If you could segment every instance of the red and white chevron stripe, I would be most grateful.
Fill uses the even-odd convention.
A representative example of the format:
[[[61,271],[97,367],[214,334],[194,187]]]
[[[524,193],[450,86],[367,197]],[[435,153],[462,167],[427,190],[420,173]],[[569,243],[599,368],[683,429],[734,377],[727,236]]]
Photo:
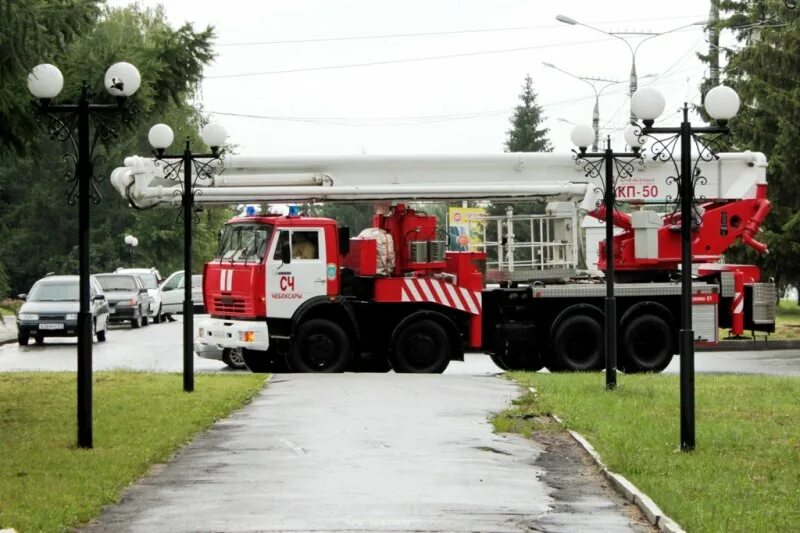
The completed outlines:
[[[457,309],[475,315],[480,314],[482,305],[481,293],[440,281],[420,278],[408,278],[404,280],[404,285],[401,289],[401,302],[431,302]]]

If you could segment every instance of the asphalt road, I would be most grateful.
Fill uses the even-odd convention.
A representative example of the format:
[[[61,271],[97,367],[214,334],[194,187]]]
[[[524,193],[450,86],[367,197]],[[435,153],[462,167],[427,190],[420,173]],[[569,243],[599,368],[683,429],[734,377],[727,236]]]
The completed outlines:
[[[181,316],[177,322],[150,325],[134,331],[128,326],[112,326],[105,343],[94,342],[93,357],[93,369],[98,370],[114,370],[121,369],[164,372],[181,372],[183,368],[181,343],[182,333]],[[761,374],[800,376],[800,350],[761,350],[757,351],[717,352],[699,352],[695,354],[696,372]],[[45,344],[40,346],[32,344],[24,348],[14,343],[0,346],[0,371],[22,371],[33,370],[56,371],[76,371],[76,338],[45,339]],[[467,355],[466,362],[452,362],[446,373],[468,375],[492,374],[501,372],[485,354]],[[196,372],[231,372],[222,362],[195,357],[194,364]],[[679,369],[679,358],[675,357],[666,373],[677,373]]]

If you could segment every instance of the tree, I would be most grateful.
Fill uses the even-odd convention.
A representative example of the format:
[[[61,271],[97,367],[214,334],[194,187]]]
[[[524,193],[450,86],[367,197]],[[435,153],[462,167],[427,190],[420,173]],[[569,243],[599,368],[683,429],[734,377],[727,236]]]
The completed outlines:
[[[541,127],[543,119],[541,106],[536,103],[537,95],[533,88],[533,81],[530,75],[526,75],[522,93],[519,96],[521,103],[516,106],[514,113],[510,120],[512,128],[507,131],[506,152],[548,152],[553,150],[547,136],[550,129]]]
[[[731,261],[752,262],[762,267],[766,277],[774,277],[779,287],[800,284],[800,180],[797,173],[800,168],[800,153],[797,149],[797,140],[800,136],[800,70],[797,65],[800,54],[800,18],[796,11],[787,9],[783,2],[765,0],[756,2],[722,0],[717,3],[725,17],[719,22],[720,28],[731,30],[740,45],[734,49],[723,49],[728,63],[724,70],[724,83],[732,87],[739,93],[742,103],[739,113],[730,123],[735,149],[761,151],[768,156],[769,197],[773,204],[772,214],[767,218],[761,238],[769,245],[770,254],[759,256],[739,245],[728,254]],[[704,91],[710,87],[707,81],[700,89]]]
[[[32,58],[18,76],[4,84],[26,97],[26,122],[35,123],[35,112],[31,109],[24,82],[27,69],[45,59],[57,65],[64,73],[65,85],[62,98],[67,102],[75,98],[81,80],[89,81],[97,102],[112,101],[102,85],[104,67],[124,58],[137,66],[142,74],[142,86],[133,98],[139,109],[134,122],[124,127],[117,139],[95,152],[105,159],[94,166],[97,176],[106,176],[130,154],[148,154],[147,131],[154,122],[168,122],[176,131],[176,139],[190,138],[197,149],[204,149],[197,132],[204,119],[199,111],[189,104],[204,67],[213,57],[211,50],[212,28],[196,31],[188,24],[174,30],[170,27],[161,9],[149,10],[137,7],[104,10],[94,23],[66,45],[63,51],[48,58]],[[68,168],[61,157],[68,147],[49,138],[46,132],[38,129],[20,138],[26,149],[25,155],[0,160],[0,262],[7,270],[12,293],[27,292],[33,282],[47,272],[76,273],[78,264],[77,237],[77,209],[65,202],[70,185],[61,178]],[[165,208],[142,212],[132,210],[106,180],[98,184],[103,201],[92,208],[91,267],[93,272],[114,270],[128,254],[123,239],[127,232],[136,235],[140,242],[134,258],[138,266],[155,266],[165,273],[182,267],[182,226],[176,222],[177,210]],[[198,263],[211,258],[219,229],[229,215],[224,209],[202,213],[194,235],[194,256]]]
[[[507,152],[549,152],[553,150],[548,137],[549,129],[541,126],[543,121],[542,108],[537,103],[537,96],[533,86],[533,81],[530,75],[526,75],[519,98],[520,104],[516,106],[515,110],[510,120],[512,127],[507,132],[507,138],[505,146]],[[487,213],[492,216],[505,215],[507,206],[512,206],[515,215],[522,215],[543,214],[545,205],[544,201],[530,202],[515,202],[507,200],[500,202],[491,202],[487,209]],[[531,240],[530,229],[529,225],[519,224],[515,229],[516,242],[527,242]],[[515,251],[515,260],[530,260],[530,249]],[[487,226],[487,238],[496,239],[497,225],[493,223]],[[497,260],[493,256],[490,260]]]

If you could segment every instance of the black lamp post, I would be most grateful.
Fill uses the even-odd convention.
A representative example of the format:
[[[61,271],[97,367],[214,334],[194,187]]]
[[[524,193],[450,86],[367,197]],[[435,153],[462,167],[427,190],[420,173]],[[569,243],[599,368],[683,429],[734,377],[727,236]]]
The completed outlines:
[[[156,166],[163,163],[163,172],[164,178],[178,182],[180,186],[180,212],[179,217],[183,217],[184,233],[184,291],[183,314],[183,389],[187,392],[194,391],[194,373],[193,369],[194,345],[194,325],[191,276],[192,276],[192,222],[197,210],[195,203],[196,186],[199,179],[210,179],[212,165],[220,163],[224,152],[220,147],[224,144],[227,134],[224,128],[218,124],[210,123],[201,130],[201,138],[211,149],[211,153],[203,154],[194,154],[191,149],[191,141],[187,138],[183,152],[179,154],[166,154],[165,150],[171,145],[174,139],[174,134],[171,128],[164,124],[157,124],[150,129],[148,136],[149,142],[153,146]],[[132,182],[125,192],[132,207],[138,209],[148,209],[155,206],[143,207],[137,206],[131,195]]]
[[[595,137],[595,131],[591,126],[579,125],[572,131],[572,141],[580,149],[575,154],[576,163],[582,164],[586,176],[598,180],[600,184],[595,190],[603,196],[602,200],[598,200],[597,207],[603,206],[605,218],[606,242],[606,269],[605,273],[607,293],[605,303],[605,364],[606,390],[616,389],[617,345],[617,324],[616,301],[614,293],[614,253],[613,249],[614,223],[614,214],[616,202],[616,184],[618,179],[630,178],[633,174],[635,161],[641,161],[639,139],[632,137],[631,127],[626,132],[626,141],[633,151],[619,153],[612,151],[610,137],[607,138],[606,149],[602,152],[587,152],[587,147]]]
[[[645,88],[636,92],[631,101],[632,112],[643,120],[644,126],[640,128],[641,135],[652,138],[653,159],[673,163],[675,175],[667,179],[678,184],[676,210],[680,208],[681,240],[681,328],[679,336],[680,362],[681,448],[684,452],[695,449],[695,412],[694,335],[692,323],[692,228],[695,224],[695,186],[707,180],[701,174],[699,164],[717,159],[713,146],[720,136],[729,134],[726,122],[734,117],[739,107],[739,97],[733,89],[725,86],[716,86],[705,95],[704,106],[709,116],[718,122],[719,126],[703,127],[693,127],[689,121],[689,106],[684,102],[682,123],[676,127],[655,127],[654,122],[663,112],[665,105],[664,97],[655,89]],[[697,153],[692,153],[693,145]]]
[[[141,80],[138,70],[132,64],[121,62],[110,66],[105,75],[105,87],[117,101],[113,104],[96,104],[91,102],[92,94],[87,83],[83,82],[77,104],[53,104],[51,100],[58,95],[63,87],[63,77],[58,68],[50,64],[42,64],[33,68],[27,79],[28,89],[39,101],[39,109],[48,119],[48,129],[52,138],[63,141],[69,140],[73,151],[66,156],[74,163],[74,171],[66,177],[72,184],[67,200],[70,205],[78,204],[79,280],[78,343],[77,352],[77,405],[78,447],[90,449],[93,445],[92,418],[92,319],[90,311],[90,271],[89,258],[90,202],[97,204],[101,200],[97,185],[98,179],[94,173],[94,148],[99,140],[110,140],[118,135],[119,120],[128,121],[132,116],[132,109],[126,105],[127,99],[139,88]],[[91,128],[93,122],[95,133],[93,140]]]

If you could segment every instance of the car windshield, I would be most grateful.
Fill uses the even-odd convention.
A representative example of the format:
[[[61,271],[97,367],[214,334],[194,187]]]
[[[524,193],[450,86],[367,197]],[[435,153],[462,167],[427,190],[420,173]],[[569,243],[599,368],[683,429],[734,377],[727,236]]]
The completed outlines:
[[[38,302],[47,301],[79,301],[79,286],[77,281],[73,282],[66,281],[62,282],[39,282],[34,285],[26,301]]]
[[[144,288],[151,289],[157,289],[158,285],[157,279],[155,273],[141,273],[136,275],[138,276],[142,282]]]
[[[202,275],[193,275],[192,278],[192,287],[194,287],[198,288],[202,286]]]
[[[135,291],[137,287],[133,276],[119,275],[111,275],[109,276],[97,276],[97,279],[104,291]]]
[[[262,262],[271,233],[272,227],[264,224],[238,223],[225,226],[215,258],[221,261],[242,262]]]

